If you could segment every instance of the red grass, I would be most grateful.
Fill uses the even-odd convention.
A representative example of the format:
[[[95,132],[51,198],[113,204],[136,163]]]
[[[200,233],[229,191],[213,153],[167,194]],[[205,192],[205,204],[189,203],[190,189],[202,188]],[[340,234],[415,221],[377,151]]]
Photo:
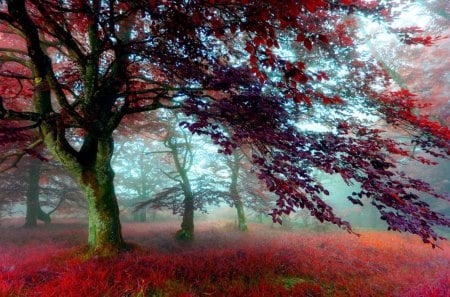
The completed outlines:
[[[197,224],[196,242],[192,244],[178,243],[172,239],[177,227],[176,223],[138,223],[124,225],[124,234],[128,240],[139,243],[143,249],[123,254],[116,258],[94,258],[84,261],[77,251],[86,236],[84,226],[58,224],[33,230],[16,229],[11,233],[2,228],[2,240],[0,248],[0,296],[224,296],[410,296],[450,296],[449,281],[450,245],[442,242],[443,249],[433,249],[411,236],[382,232],[364,232],[361,238],[339,232],[317,234],[305,232],[286,232],[259,225],[251,225],[251,233],[241,234],[223,226],[212,227],[204,223]]]

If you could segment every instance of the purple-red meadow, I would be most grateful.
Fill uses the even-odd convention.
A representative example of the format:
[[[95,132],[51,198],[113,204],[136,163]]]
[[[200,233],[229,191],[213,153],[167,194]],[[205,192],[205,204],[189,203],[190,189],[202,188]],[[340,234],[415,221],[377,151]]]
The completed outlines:
[[[201,222],[197,224],[195,243],[180,243],[172,239],[178,224],[174,222],[161,223],[124,223],[124,233],[127,240],[136,243],[136,249],[113,258],[84,258],[81,253],[86,233],[83,224],[68,224],[56,223],[52,226],[41,226],[37,230],[11,229],[2,228],[0,251],[0,296],[136,296],[297,296],[449,296],[450,250],[447,242],[441,242],[442,249],[433,249],[415,236],[375,231],[363,232],[360,238],[340,231],[317,233],[302,231],[285,231],[251,223],[249,233],[240,233],[231,229],[230,225]]]

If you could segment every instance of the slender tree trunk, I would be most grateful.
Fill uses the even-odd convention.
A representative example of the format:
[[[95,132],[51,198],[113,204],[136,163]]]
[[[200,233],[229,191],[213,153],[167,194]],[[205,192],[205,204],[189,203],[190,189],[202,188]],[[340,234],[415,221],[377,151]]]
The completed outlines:
[[[134,213],[134,221],[141,222],[145,222],[147,219],[147,214],[146,216],[147,209],[145,208],[141,209],[140,209]]]
[[[262,224],[263,222],[263,213],[262,212],[258,212],[257,218],[258,216],[258,222]]]
[[[237,211],[238,223],[238,229],[241,231],[248,231],[248,227],[246,223],[246,219],[242,201],[237,188],[239,172],[240,166],[239,157],[236,151],[233,154],[233,162],[231,165],[231,182],[229,191],[234,204]]]
[[[194,199],[190,183],[186,172],[183,170],[180,174],[183,181],[183,186],[182,184],[184,195],[184,208],[183,219],[181,225],[181,229],[177,232],[176,237],[177,239],[190,241],[194,239]]]
[[[28,228],[32,228],[37,226],[38,213],[39,205],[39,181],[41,166],[40,162],[36,160],[31,160],[30,163],[28,179],[28,187],[26,195],[26,214],[25,223],[24,227]]]
[[[246,218],[242,202],[238,196],[238,199],[235,199],[234,201],[237,212],[238,220],[238,229],[241,231],[248,231],[248,227],[246,223]]]
[[[40,191],[39,182],[42,164],[41,161],[32,159],[30,162],[30,166],[28,180],[28,187],[26,195],[26,215],[24,227],[29,228],[33,228],[37,226],[37,221],[40,220],[48,224],[51,222],[50,216],[41,209],[39,198],[39,189]]]
[[[184,195],[184,208],[183,217],[181,225],[181,229],[176,233],[175,237],[180,240],[188,241],[192,241],[194,238],[194,197],[190,183],[189,178],[187,174],[189,166],[186,158],[190,155],[192,158],[192,153],[189,142],[185,136],[186,152],[185,150],[184,158],[179,156],[178,148],[178,144],[174,136],[171,135],[166,141],[165,144],[171,151],[175,166],[179,175],[180,181]]]

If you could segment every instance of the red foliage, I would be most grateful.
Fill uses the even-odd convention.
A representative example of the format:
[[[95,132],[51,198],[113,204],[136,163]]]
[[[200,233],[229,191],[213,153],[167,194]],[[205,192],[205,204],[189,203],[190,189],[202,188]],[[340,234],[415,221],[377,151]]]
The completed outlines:
[[[250,226],[254,231],[248,234],[241,234],[219,229],[203,223],[198,224],[197,242],[192,245],[186,245],[173,241],[171,233],[177,230],[177,224],[153,223],[150,229],[148,224],[125,224],[125,235],[147,245],[146,249],[126,253],[116,258],[94,258],[84,261],[76,249],[66,252],[62,250],[79,245],[84,235],[80,229],[55,225],[39,231],[17,230],[13,232],[2,229],[0,276],[0,296],[126,296],[130,295],[197,296],[207,295],[220,296],[311,296],[446,296],[449,292],[448,282],[450,270],[446,264],[450,260],[449,245],[445,244],[442,250],[434,250],[422,245],[416,238],[378,232],[364,232],[360,240],[347,240],[349,235],[341,232],[316,234],[301,232],[284,232],[257,225]],[[26,245],[24,239],[28,234],[32,241]],[[51,243],[42,242],[47,238],[53,238]],[[20,252],[21,258],[15,256]]]
[[[252,145],[252,160],[257,176],[279,197],[276,206],[271,212],[274,221],[298,208],[305,208],[321,222],[328,221],[352,233],[351,225],[337,215],[321,196],[329,192],[313,177],[313,170],[340,175],[346,182],[359,184],[362,190],[347,197],[352,202],[360,205],[363,197],[369,198],[391,229],[415,234],[434,245],[438,238],[434,228],[438,226],[450,227],[450,219],[430,209],[422,197],[429,196],[447,201],[445,195],[437,193],[426,183],[406,177],[397,167],[395,154],[404,156],[418,145],[431,157],[447,157],[450,153],[450,134],[448,128],[417,112],[422,108],[405,89],[393,93],[388,71],[369,53],[361,52],[359,45],[367,41],[358,31],[357,17],[366,16],[409,45],[430,45],[440,37],[423,36],[420,28],[394,28],[395,8],[403,1],[340,1],[306,0],[233,1],[229,0],[193,1],[38,1],[0,1],[0,30],[3,38],[0,53],[0,101],[0,144],[15,139],[22,141],[21,135],[5,133],[13,128],[5,121],[29,121],[40,127],[46,143],[57,158],[76,172],[99,165],[94,163],[107,160],[95,157],[98,153],[96,142],[108,140],[112,144],[113,133],[127,115],[164,108],[179,109],[192,118],[182,125],[194,133],[209,135],[221,147],[220,152],[230,155],[237,146]],[[410,136],[408,144],[400,143],[370,123],[354,119],[355,110],[367,117],[374,117],[394,128],[405,129]],[[322,124],[330,129],[326,134],[298,129],[299,119]],[[84,141],[79,150],[68,140],[75,128]],[[425,155],[416,161],[432,164]],[[291,50],[293,57],[281,56]]]

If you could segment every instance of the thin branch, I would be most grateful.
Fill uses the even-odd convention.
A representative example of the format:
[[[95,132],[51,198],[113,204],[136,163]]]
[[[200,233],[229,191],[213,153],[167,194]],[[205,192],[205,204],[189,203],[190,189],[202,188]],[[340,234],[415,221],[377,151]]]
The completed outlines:
[[[41,114],[33,112],[20,112],[8,109],[5,109],[5,108],[3,104],[3,99],[0,95],[0,119],[7,120],[24,120],[33,121],[39,123],[43,120]]]
[[[179,174],[175,173],[175,176],[171,176],[170,174],[166,172],[161,169],[160,168],[161,173],[162,173],[170,179],[175,181],[181,184],[183,183],[182,180],[177,179],[178,176],[179,178]]]
[[[44,142],[43,141],[42,139],[37,139],[34,143],[30,144],[27,148],[19,152],[18,152],[7,154],[0,159],[0,163],[4,163],[7,160],[13,157],[15,157],[15,159],[10,165],[5,167],[5,168],[0,169],[0,173],[6,172],[7,171],[13,168],[16,168],[18,164],[27,153],[27,151],[31,150],[37,147]]]

